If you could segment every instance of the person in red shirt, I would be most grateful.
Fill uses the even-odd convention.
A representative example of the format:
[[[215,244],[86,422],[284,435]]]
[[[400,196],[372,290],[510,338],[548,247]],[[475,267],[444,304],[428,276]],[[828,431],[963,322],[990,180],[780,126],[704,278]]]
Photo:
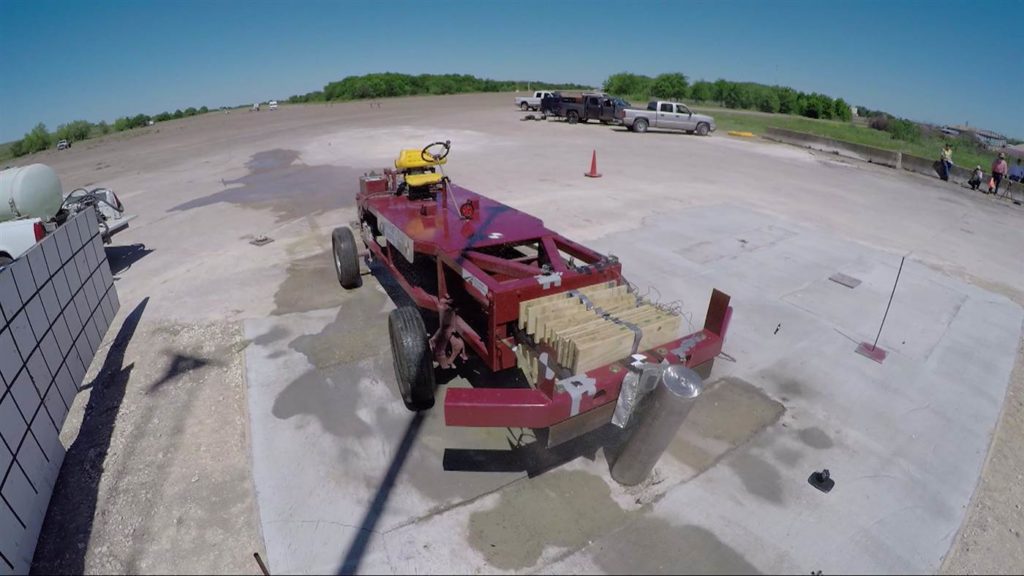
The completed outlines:
[[[1005,160],[1005,153],[1000,152],[998,158],[993,163],[991,168],[992,178],[995,185],[994,189],[990,188],[989,193],[998,194],[999,187],[1002,180],[1005,176],[1008,170],[1008,166]]]

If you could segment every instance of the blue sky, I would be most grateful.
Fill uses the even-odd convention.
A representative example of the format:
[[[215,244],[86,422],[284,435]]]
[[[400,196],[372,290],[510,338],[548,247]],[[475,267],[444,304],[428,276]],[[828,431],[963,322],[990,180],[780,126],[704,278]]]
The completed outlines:
[[[973,1],[784,1],[614,2],[599,0],[358,1],[264,0],[154,1],[0,0],[0,142],[18,138],[39,120],[51,129],[72,119],[113,120],[116,116],[207,106],[233,105],[311,91],[347,75],[381,71],[416,73],[466,73],[498,79],[532,79],[599,84],[611,73],[626,71],[648,74],[679,70],[692,79],[730,79],[784,84],[806,92],[815,91],[917,120],[953,124],[967,122],[1024,139],[1024,2],[1019,0]]]

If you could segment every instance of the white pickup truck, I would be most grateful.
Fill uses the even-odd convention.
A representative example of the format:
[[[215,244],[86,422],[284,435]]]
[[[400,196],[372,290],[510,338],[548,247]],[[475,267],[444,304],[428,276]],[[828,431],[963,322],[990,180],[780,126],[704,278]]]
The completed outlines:
[[[532,96],[520,97],[515,97],[515,105],[524,111],[533,110],[539,110],[541,104],[541,100],[545,97],[553,96],[553,93],[549,91],[535,91]]]
[[[90,191],[81,187],[64,196],[59,178],[51,167],[41,164],[33,164],[26,166],[0,171],[0,266],[8,264],[19,257],[75,214],[91,206],[95,206],[99,229],[106,244],[112,236],[128,227],[128,222],[135,217],[125,215],[123,205],[113,192],[105,188],[95,188]]]
[[[619,118],[626,127],[632,131],[642,133],[650,129],[680,130],[705,136],[716,130],[716,125],[713,117],[693,112],[685,105],[677,102],[659,101],[650,101],[647,106],[646,110],[627,108],[619,112]]]

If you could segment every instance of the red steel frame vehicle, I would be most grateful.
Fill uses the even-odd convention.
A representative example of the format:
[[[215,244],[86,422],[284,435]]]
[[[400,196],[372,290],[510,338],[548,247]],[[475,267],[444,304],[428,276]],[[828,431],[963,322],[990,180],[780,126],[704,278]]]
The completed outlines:
[[[576,290],[602,283],[626,284],[619,262],[546,229],[541,220],[452,183],[442,172],[451,143],[434,143],[420,150],[403,150],[393,169],[362,176],[357,199],[360,233],[371,258],[385,266],[416,305],[393,310],[388,322],[396,375],[402,396],[410,410],[432,408],[435,392],[434,363],[447,369],[472,350],[492,372],[515,369],[527,358],[538,363],[535,381],[527,388],[447,388],[444,410],[447,426],[551,429],[549,444],[565,441],[609,422],[622,385],[634,359],[630,357],[578,374],[552,360],[554,352],[522,331],[518,325],[521,303],[549,295],[577,296]],[[716,290],[712,295],[704,329],[649,350],[639,350],[646,362],[683,364],[707,375],[714,359],[721,351],[731,312],[728,296]],[[361,285],[358,254],[351,228],[341,226],[333,231],[333,253],[339,281],[346,289]],[[422,312],[437,313],[439,328],[431,335],[426,333]]]

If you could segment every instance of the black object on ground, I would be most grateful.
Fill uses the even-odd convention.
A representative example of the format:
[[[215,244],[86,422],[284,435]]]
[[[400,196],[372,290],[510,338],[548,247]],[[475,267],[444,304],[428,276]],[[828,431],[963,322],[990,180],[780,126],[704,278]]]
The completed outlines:
[[[808,483],[823,493],[827,493],[831,491],[835,484],[834,480],[830,479],[830,473],[828,469],[825,469],[820,472],[813,472],[808,479]]]

